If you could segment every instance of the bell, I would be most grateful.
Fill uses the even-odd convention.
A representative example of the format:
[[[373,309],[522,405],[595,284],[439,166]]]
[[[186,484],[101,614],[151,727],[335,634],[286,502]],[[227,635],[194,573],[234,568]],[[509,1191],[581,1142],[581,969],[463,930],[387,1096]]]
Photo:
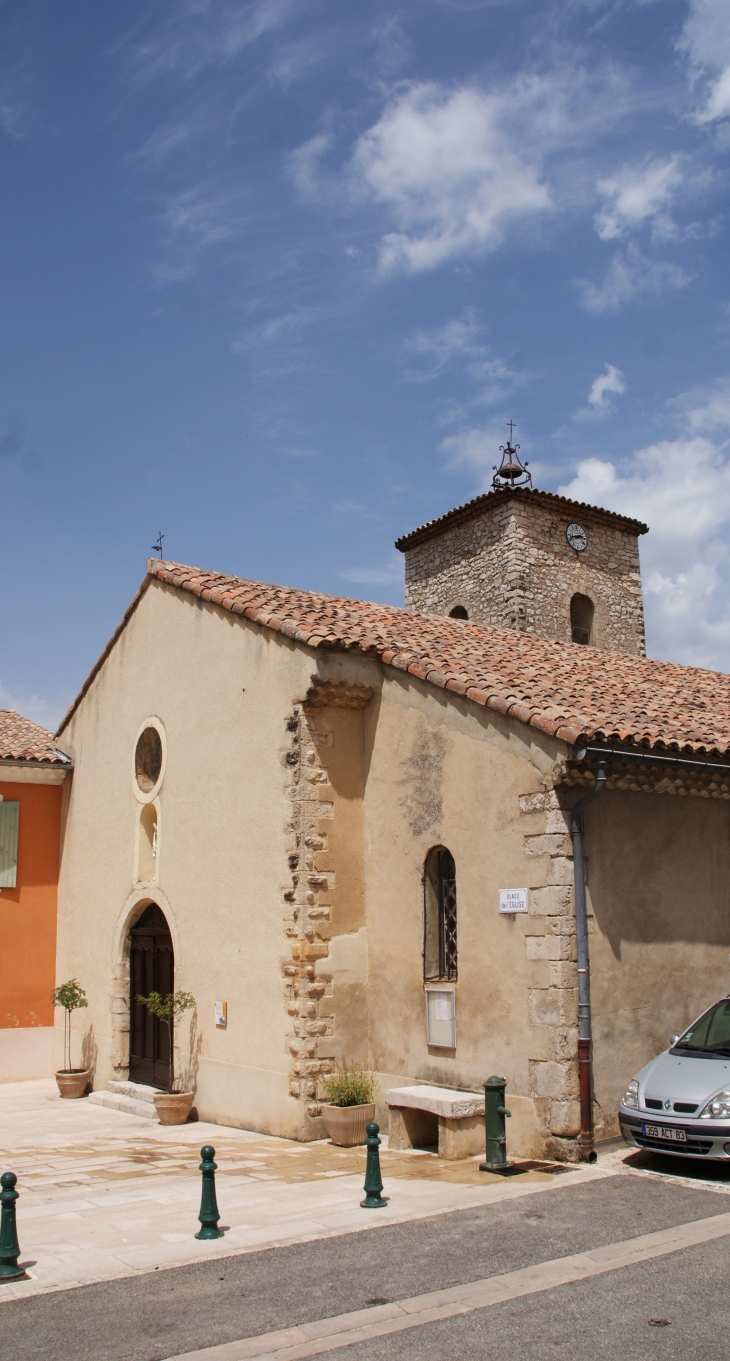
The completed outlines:
[[[506,446],[500,446],[500,451],[502,455],[502,460],[498,469],[495,465],[493,470],[495,474],[492,485],[496,488],[508,482],[513,488],[521,479],[525,479],[520,485],[532,485],[531,475],[527,469],[527,465],[522,463],[517,452],[519,445],[513,446],[509,440]]]

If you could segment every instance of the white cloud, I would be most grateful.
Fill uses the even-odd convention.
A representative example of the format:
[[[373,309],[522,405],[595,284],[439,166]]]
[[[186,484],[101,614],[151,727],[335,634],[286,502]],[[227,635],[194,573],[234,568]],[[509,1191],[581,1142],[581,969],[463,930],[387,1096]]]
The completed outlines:
[[[442,452],[447,458],[446,467],[450,470],[467,470],[476,476],[478,489],[482,491],[491,488],[494,469],[499,463],[501,458],[500,447],[506,444],[506,433],[505,422],[496,420],[483,427],[466,427],[443,439],[440,446]],[[549,472],[548,468],[538,463],[529,462],[529,469],[535,481]],[[520,453],[523,462],[529,449],[521,448]]]
[[[620,310],[621,306],[639,297],[657,296],[669,289],[676,289],[686,286],[692,277],[679,266],[666,261],[652,259],[644,255],[632,242],[624,252],[617,252],[613,257],[603,280],[599,285],[589,280],[577,281],[582,302],[587,310],[600,313]]]
[[[510,367],[504,359],[493,353],[483,339],[482,330],[473,313],[467,312],[463,317],[453,319],[441,327],[417,332],[407,343],[407,350],[420,360],[419,366],[410,370],[407,375],[413,382],[428,382],[439,376],[455,364],[461,363],[469,376],[477,385],[477,394],[468,405],[489,404],[499,400],[525,381],[526,376]]]
[[[380,272],[420,272],[461,257],[475,256],[496,250],[508,234],[544,220],[549,213],[585,207],[587,184],[585,165],[578,153],[581,148],[591,152],[612,127],[653,100],[645,90],[633,89],[615,65],[591,72],[562,64],[547,75],[527,74],[488,88],[472,83],[458,87],[432,82],[401,83],[390,96],[378,120],[358,138],[349,166],[349,186],[354,204],[369,202],[380,208],[387,222],[379,243]]]
[[[559,489],[561,494],[644,520],[651,532],[640,541],[649,655],[719,670],[730,670],[730,461],[724,446],[699,436],[665,441],[642,449],[632,456],[627,471],[609,461],[592,458],[580,463],[572,481]]]
[[[442,372],[455,358],[481,356],[486,352],[480,336],[480,327],[473,313],[469,312],[462,317],[452,319],[443,326],[427,330],[419,330],[407,343],[407,347],[412,353],[423,357],[428,361],[425,368],[413,376],[423,380]]]
[[[598,187],[604,198],[604,205],[595,218],[596,229],[602,240],[611,240],[625,236],[629,230],[638,228],[648,220],[652,220],[655,236],[667,238],[676,235],[676,229],[666,211],[683,178],[678,155],[664,160],[648,160],[637,166],[625,165],[613,176],[599,180]]]
[[[502,427],[494,427],[489,429],[472,427],[464,429],[456,434],[444,438],[440,445],[448,460],[447,467],[451,469],[467,468],[477,473],[485,485],[491,482],[492,467],[498,459],[496,454],[500,441],[504,442]]]
[[[626,387],[625,381],[621,371],[611,364],[606,364],[605,371],[594,380],[588,398],[589,405],[595,409],[606,410],[609,405],[607,394],[624,394]]]
[[[285,89],[308,74],[318,65],[332,56],[334,46],[332,33],[327,34],[318,29],[278,49],[269,69],[269,76],[276,81]]]
[[[412,85],[402,90],[390,101],[377,123],[359,138],[351,165],[355,191],[383,205],[392,214],[397,230],[385,233],[380,244],[380,269],[421,272],[462,254],[486,252],[498,248],[511,221],[546,212],[553,207],[549,189],[542,178],[540,158],[514,125],[518,108],[536,118],[548,95],[545,81],[518,82],[506,92],[488,93],[472,87],[448,91],[433,83]]]
[[[202,246],[216,244],[229,239],[236,234],[240,219],[236,202],[237,196],[232,192],[209,192],[204,188],[193,188],[180,194],[168,205],[165,215],[166,224],[176,232],[183,232]]]
[[[145,40],[132,42],[135,64],[139,74],[147,78],[170,72],[188,79],[207,67],[222,66],[235,59],[246,48],[268,33],[284,24],[296,8],[291,0],[184,0],[179,4],[168,7],[164,23]]]
[[[365,567],[359,567],[342,570],[339,575],[344,579],[355,584],[393,586],[399,586],[402,590],[404,571],[403,560],[400,554],[393,554],[382,567],[369,568]]]
[[[53,732],[74,698],[71,694],[50,699],[9,689],[0,682],[0,709],[13,709],[22,716]]]
[[[159,283],[165,284],[185,279],[194,273],[201,254],[212,247],[220,246],[238,236],[243,218],[240,189],[203,184],[187,189],[170,198],[161,215],[161,222],[168,251],[167,255],[155,265],[152,272]]]
[[[330,147],[332,139],[329,133],[319,133],[290,154],[289,162],[293,179],[300,193],[306,198],[322,197],[322,184],[320,175],[322,159]]]
[[[727,0],[691,0],[688,16],[683,29],[680,45],[687,53],[697,75],[705,76],[702,86],[705,98],[704,106],[697,113],[698,122],[710,122],[730,116],[730,17]]]
[[[682,394],[669,404],[678,413],[690,434],[711,435],[723,430],[730,430],[730,379],[725,378],[718,380],[712,385]]]

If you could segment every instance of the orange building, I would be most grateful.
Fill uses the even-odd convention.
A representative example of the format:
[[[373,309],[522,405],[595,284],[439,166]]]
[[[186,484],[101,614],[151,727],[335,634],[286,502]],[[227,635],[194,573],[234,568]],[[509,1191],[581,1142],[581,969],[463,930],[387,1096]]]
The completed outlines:
[[[18,1081],[53,1074],[53,1041],[57,898],[64,785],[72,768],[72,760],[57,748],[52,734],[11,710],[0,710],[0,967],[0,1081]]]

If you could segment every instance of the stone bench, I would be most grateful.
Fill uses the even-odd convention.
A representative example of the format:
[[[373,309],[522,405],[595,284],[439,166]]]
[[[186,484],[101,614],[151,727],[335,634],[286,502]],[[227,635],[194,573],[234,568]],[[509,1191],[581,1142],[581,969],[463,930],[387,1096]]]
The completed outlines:
[[[434,1086],[415,1085],[390,1089],[386,1093],[386,1101],[389,1108],[389,1148],[393,1150],[438,1147],[438,1154],[442,1159],[455,1160],[485,1152],[484,1093],[466,1092]]]

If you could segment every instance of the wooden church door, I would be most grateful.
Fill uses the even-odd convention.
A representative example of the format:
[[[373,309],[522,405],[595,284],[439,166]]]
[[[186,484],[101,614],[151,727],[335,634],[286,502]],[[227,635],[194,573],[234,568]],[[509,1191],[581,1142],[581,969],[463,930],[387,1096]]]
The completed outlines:
[[[131,931],[130,972],[130,1048],[129,1079],[165,1090],[169,1088],[170,1033],[166,1025],[154,1017],[136,1000],[138,995],[146,996],[154,990],[164,997],[174,991],[174,956],[171,936],[164,914],[156,904],[150,904]]]

